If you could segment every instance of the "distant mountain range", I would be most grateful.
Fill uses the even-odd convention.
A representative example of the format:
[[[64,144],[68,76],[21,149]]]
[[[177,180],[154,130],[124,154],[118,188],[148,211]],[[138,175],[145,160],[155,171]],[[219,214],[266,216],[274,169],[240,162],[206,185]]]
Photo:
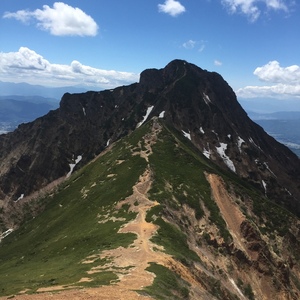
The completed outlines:
[[[8,96],[0,96],[0,133],[5,133],[13,130],[20,124],[29,122],[48,113],[51,110],[58,108],[59,102],[58,100],[51,98],[47,98],[39,96],[23,96],[12,95]]]
[[[238,99],[238,100],[244,109],[248,112],[256,113],[261,114],[266,114],[278,112],[285,112],[300,111],[300,99],[286,99],[264,98],[253,98],[249,99],[241,98],[242,99]]]
[[[75,86],[55,87],[48,87],[37,85],[33,85],[25,83],[16,83],[6,82],[0,81],[0,96],[7,96],[11,95],[20,96],[40,96],[46,98],[50,98],[60,100],[64,93],[68,92],[71,93],[78,93],[87,91],[87,89],[85,88]]]
[[[86,92],[86,89],[79,87],[71,86],[54,88],[37,85],[32,85],[25,83],[18,83],[4,82],[0,81],[0,134],[14,130],[19,124],[29,122],[48,113],[51,110],[58,108],[60,99],[61,99],[65,92],[75,93]]]
[[[279,111],[271,113],[259,113],[251,111],[247,111],[249,117],[253,120],[300,120],[300,110],[298,111]]]

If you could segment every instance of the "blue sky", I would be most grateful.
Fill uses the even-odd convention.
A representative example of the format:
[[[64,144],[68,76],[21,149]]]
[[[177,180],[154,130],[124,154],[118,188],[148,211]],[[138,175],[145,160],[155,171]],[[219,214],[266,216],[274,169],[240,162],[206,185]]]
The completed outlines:
[[[62,2],[34,0],[21,1],[17,0],[1,0],[0,7],[0,81],[23,82],[52,86],[80,85],[100,89],[109,88],[138,81],[140,72],[147,68],[162,68],[173,59],[183,59],[195,64],[204,69],[220,73],[236,92],[239,98],[263,97],[286,98],[300,98],[300,4],[298,0],[131,0],[124,1],[114,0],[67,1]]]

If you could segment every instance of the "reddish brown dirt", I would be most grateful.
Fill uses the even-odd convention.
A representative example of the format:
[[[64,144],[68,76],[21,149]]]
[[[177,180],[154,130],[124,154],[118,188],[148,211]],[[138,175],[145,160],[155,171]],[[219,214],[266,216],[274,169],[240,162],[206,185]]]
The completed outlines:
[[[233,200],[225,188],[223,180],[217,175],[213,174],[206,174],[207,179],[211,186],[212,193],[213,197],[217,204],[231,234],[233,238],[235,246],[240,249],[246,254],[247,254],[250,259],[255,260],[257,257],[257,253],[248,250],[246,246],[243,241],[243,238],[240,231],[240,226],[243,221],[246,220],[245,216],[243,215],[238,206]]]

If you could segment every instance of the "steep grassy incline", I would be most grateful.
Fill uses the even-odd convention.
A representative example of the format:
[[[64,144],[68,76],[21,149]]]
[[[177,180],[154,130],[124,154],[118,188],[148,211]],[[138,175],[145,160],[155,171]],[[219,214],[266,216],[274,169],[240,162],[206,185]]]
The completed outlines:
[[[89,299],[110,299],[119,295],[132,299],[235,299],[273,298],[277,299],[296,298],[299,293],[299,257],[297,253],[300,247],[296,218],[276,205],[232,174],[222,171],[203,156],[183,134],[175,130],[160,119],[155,118],[138,128],[130,135],[117,142],[93,161],[72,175],[45,199],[48,204],[43,213],[3,239],[0,245],[0,296],[16,295],[22,292],[31,296],[19,295],[15,299],[44,299],[44,292],[61,291],[51,295],[51,299],[63,299],[68,298]]]
[[[135,217],[135,213],[128,212],[128,206],[124,206],[119,210],[115,211],[115,204],[132,193],[132,188],[146,168],[146,161],[138,155],[132,156],[132,145],[137,144],[147,128],[145,127],[138,131],[127,140],[117,143],[112,150],[103,155],[76,173],[63,183],[54,194],[46,199],[49,203],[45,211],[39,216],[23,225],[20,229],[5,238],[0,245],[0,294],[5,295],[15,293],[26,288],[33,292],[42,287],[53,285],[64,285],[78,282],[92,266],[79,263],[88,256],[106,249],[112,249],[121,246],[127,246],[133,242],[135,235],[130,233],[124,234],[117,233],[121,226]],[[113,272],[104,272],[104,274],[96,274],[92,285],[104,283],[108,284],[111,279],[117,279]],[[113,215],[115,219],[103,223],[98,222]]]

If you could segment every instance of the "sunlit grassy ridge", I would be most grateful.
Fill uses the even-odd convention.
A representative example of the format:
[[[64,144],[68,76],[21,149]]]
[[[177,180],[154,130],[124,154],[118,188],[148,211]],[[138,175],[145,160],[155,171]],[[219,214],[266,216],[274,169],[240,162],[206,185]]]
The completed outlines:
[[[135,141],[140,139],[139,134],[143,136],[143,128],[128,139],[116,144],[113,150],[102,156],[76,173],[61,185],[53,197],[43,200],[49,202],[44,212],[36,218],[26,223],[18,230],[3,240],[0,246],[0,291],[2,295],[15,293],[25,288],[29,288],[34,292],[37,288],[53,285],[64,285],[78,282],[93,265],[85,265],[80,262],[91,254],[100,252],[105,249],[109,249],[130,245],[135,238],[135,234],[117,234],[120,226],[136,216],[132,213],[128,213],[128,206],[117,212],[114,211],[114,204],[130,195],[132,191],[132,186],[138,181],[139,175],[143,173],[146,166],[145,160],[137,155],[133,157],[129,145],[136,146]],[[97,223],[104,217],[113,213],[115,218],[122,217],[125,221],[109,221],[102,224]],[[108,284],[110,280],[117,276],[104,274],[104,283]],[[97,281],[101,281],[101,276],[97,273]]]

